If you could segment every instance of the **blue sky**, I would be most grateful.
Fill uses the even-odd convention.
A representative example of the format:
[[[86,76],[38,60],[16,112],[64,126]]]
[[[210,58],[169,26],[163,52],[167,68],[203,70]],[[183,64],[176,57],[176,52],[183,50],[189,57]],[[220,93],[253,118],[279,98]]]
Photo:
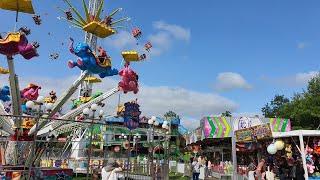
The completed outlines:
[[[276,94],[283,94],[290,96],[295,92],[300,92],[305,86],[308,79],[316,74],[319,68],[320,30],[320,2],[315,0],[308,1],[284,0],[256,1],[252,0],[238,1],[234,0],[222,1],[205,0],[201,1],[171,1],[167,0],[157,1],[139,0],[141,1],[107,0],[103,11],[109,11],[120,6],[124,9],[118,17],[129,16],[133,19],[127,27],[136,26],[141,27],[144,35],[139,44],[149,40],[155,45],[150,58],[145,62],[132,65],[140,73],[142,94],[146,99],[142,100],[147,114],[160,114],[169,109],[175,110],[190,123],[204,115],[218,114],[222,111],[229,110],[236,114],[254,114],[259,113],[262,106]],[[67,8],[66,4],[61,0],[49,1],[33,0],[36,13],[41,15],[43,22],[41,26],[35,26],[30,15],[20,14],[18,26],[26,25],[32,29],[32,33],[29,37],[30,42],[36,40],[40,42],[40,57],[27,61],[17,56],[16,61],[17,73],[20,77],[22,82],[34,81],[38,78],[42,78],[43,82],[50,83],[51,79],[60,79],[73,78],[79,73],[78,69],[68,69],[66,65],[67,60],[77,58],[68,52],[66,46],[68,38],[72,36],[77,42],[83,41],[84,34],[81,30],[69,27],[67,23],[56,18],[63,15],[55,7]],[[120,50],[138,48],[127,32],[121,32],[110,39],[99,40],[99,44],[104,46],[113,59],[114,66],[119,69],[121,62]],[[0,10],[0,16],[2,20],[0,32],[7,32],[14,28],[15,12]],[[56,61],[51,61],[48,56],[52,52],[59,52],[60,58]],[[113,78],[106,82],[114,83],[119,78]],[[5,61],[0,61],[0,66],[6,66]],[[72,0],[77,5],[78,0]]]

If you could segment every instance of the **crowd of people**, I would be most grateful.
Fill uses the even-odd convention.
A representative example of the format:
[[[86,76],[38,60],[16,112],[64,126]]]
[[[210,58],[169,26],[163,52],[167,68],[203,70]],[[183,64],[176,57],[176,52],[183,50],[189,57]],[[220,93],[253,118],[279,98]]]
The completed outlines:
[[[260,159],[259,163],[256,164],[253,160],[248,167],[248,180],[265,179],[270,180],[275,179],[276,175],[281,180],[304,180],[304,169],[302,165],[302,161],[300,159],[294,160],[292,159],[288,160],[287,158],[283,157],[275,158],[266,158],[266,161],[264,158]]]

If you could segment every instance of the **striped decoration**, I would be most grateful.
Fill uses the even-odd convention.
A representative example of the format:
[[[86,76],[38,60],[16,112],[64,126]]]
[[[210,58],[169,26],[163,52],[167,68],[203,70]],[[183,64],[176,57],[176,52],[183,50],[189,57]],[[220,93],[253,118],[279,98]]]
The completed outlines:
[[[270,118],[270,126],[272,131],[275,132],[286,132],[291,131],[291,123],[290,119],[278,118]]]
[[[204,127],[203,129],[205,138],[219,138],[230,137],[231,128],[230,124],[225,117],[206,117],[204,120]]]

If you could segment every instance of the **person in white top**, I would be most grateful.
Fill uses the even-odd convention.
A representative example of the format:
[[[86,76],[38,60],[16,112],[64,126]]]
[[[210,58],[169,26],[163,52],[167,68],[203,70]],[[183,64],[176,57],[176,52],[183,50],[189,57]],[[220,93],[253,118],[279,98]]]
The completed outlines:
[[[200,170],[200,166],[202,165],[198,162],[197,158],[194,158],[192,164],[193,176],[193,180],[199,180]]]
[[[103,167],[101,171],[102,180],[117,180],[117,179],[122,177],[122,175],[118,173],[122,171],[122,169],[121,164],[118,162],[110,162],[112,163],[108,163],[107,166]]]

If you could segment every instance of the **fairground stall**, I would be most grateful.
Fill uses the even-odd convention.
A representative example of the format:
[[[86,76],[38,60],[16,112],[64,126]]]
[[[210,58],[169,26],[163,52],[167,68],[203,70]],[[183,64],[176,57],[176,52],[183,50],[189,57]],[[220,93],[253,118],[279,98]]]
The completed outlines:
[[[316,130],[303,130],[291,131],[291,125],[289,119],[272,118],[269,122],[242,129],[236,130],[234,138],[235,145],[234,147],[235,151],[233,156],[236,160],[234,164],[237,169],[237,179],[248,179],[265,177],[269,179],[279,178],[282,179],[319,179],[319,152],[316,150],[319,148],[320,144],[318,144],[320,131]]]
[[[283,132],[273,132],[273,138],[277,139],[275,144],[276,148],[278,147],[276,143],[281,140],[285,145],[282,151],[281,150],[276,152],[275,156],[280,154],[284,154],[287,158],[288,165],[292,162],[300,167],[301,171],[303,170],[304,173],[308,179],[320,179],[320,130],[296,130],[295,131]],[[300,159],[296,157],[302,157]],[[291,151],[289,150],[291,146]]]
[[[262,134],[258,136],[265,140],[265,141],[272,142],[272,132],[285,132],[291,130],[291,124],[289,119],[273,118],[245,117],[220,117],[210,116],[202,118],[199,128],[189,134],[188,139],[189,139],[188,143],[189,149],[193,152],[197,152],[195,155],[204,157],[207,161],[205,164],[208,170],[201,170],[200,178],[204,178],[205,176],[209,176],[220,179],[231,179],[234,174],[233,172],[237,172],[237,177],[247,177],[248,171],[247,171],[250,160],[254,161],[255,166],[257,166],[261,155],[257,156],[264,144],[255,142],[248,139],[244,141],[238,140],[232,149],[232,138],[236,139],[233,132],[238,132],[238,138],[246,138],[244,136],[251,136],[250,131],[254,127],[259,127],[256,132]],[[239,163],[232,163],[236,161]],[[250,129],[247,132],[246,129]],[[233,170],[237,168],[237,171]]]

